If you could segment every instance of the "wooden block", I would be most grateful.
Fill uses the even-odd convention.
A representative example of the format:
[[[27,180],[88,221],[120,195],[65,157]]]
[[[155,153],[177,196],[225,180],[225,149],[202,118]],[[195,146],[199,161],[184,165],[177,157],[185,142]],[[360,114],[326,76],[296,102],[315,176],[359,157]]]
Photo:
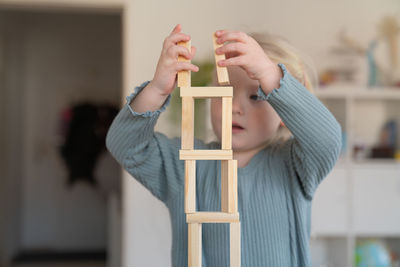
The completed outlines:
[[[190,213],[186,214],[186,219],[187,223],[224,223],[239,222],[239,213],[234,213],[214,212],[198,212],[194,213]]]
[[[230,267],[240,267],[241,265],[241,251],[240,230],[240,222],[235,222],[237,223],[230,223]]]
[[[237,160],[228,160],[226,161],[221,161],[221,211],[228,213],[238,213],[237,200]]]
[[[232,97],[223,97],[222,100],[222,119],[221,138],[221,149],[232,149]]]
[[[188,224],[188,266],[191,267],[201,267],[202,265],[202,225],[198,223],[192,223]]]
[[[185,213],[192,213],[196,212],[196,161],[194,160],[186,160],[185,163]]]
[[[180,160],[227,160],[232,159],[232,150],[186,150],[182,149],[181,151],[180,149]]]
[[[222,46],[222,44],[217,44],[216,39],[217,39],[214,33],[213,35],[214,53],[215,57],[217,74],[218,79],[218,83],[221,85],[228,85],[230,84],[229,79],[228,71],[226,67],[219,67],[218,65],[218,61],[226,59],[224,54],[220,55],[218,55],[214,52],[217,48]]]
[[[192,97],[183,97],[182,100],[182,121],[181,125],[182,129],[181,134],[181,145],[182,149],[193,149],[194,147],[194,98]]]
[[[189,71],[179,71],[177,75],[177,86],[180,87],[190,87],[191,85],[191,72]],[[186,42],[180,42],[177,44],[185,47],[191,51],[191,42],[190,40]],[[189,62],[191,61],[182,56],[178,56],[178,62]]]
[[[238,162],[237,160],[233,160],[233,180],[232,184],[233,188],[233,209],[232,207],[233,212],[238,212]]]
[[[190,96],[196,98],[203,98],[224,97],[233,97],[233,87],[181,87],[180,90],[180,96],[183,97]]]

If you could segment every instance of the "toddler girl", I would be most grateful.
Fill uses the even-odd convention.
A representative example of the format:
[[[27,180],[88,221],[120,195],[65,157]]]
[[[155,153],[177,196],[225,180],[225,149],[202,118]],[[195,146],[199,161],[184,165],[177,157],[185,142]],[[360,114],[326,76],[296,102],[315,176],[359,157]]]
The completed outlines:
[[[238,160],[238,207],[241,223],[241,266],[246,267],[310,266],[309,243],[312,198],[318,185],[333,167],[338,157],[341,144],[341,129],[336,120],[317,98],[310,93],[311,83],[304,64],[291,47],[283,40],[275,37],[261,38],[257,36],[252,37],[242,32],[222,30],[216,32],[217,42],[224,45],[216,50],[216,54],[225,54],[227,59],[218,62],[218,66],[227,67],[234,92],[232,104],[232,140],[233,158]],[[179,160],[180,138],[170,139],[159,133],[154,133],[154,127],[160,114],[168,104],[170,96],[176,85],[176,73],[182,70],[198,71],[198,67],[190,63],[176,61],[179,55],[192,60],[196,50],[193,46],[190,51],[176,43],[190,40],[189,36],[181,32],[181,26],[177,25],[164,42],[160,58],[153,79],[137,87],[110,127],[106,140],[108,149],[123,167],[169,208],[173,236],[172,253],[172,267],[187,266],[187,244],[188,236],[184,210],[184,161]],[[220,211],[220,161],[198,161],[196,173],[197,211]],[[229,224],[203,224],[203,266],[220,267],[229,266]],[[214,131],[219,141],[221,134],[221,100],[216,98],[211,101],[211,119]],[[204,143],[195,139],[195,148],[200,149],[220,149],[220,142]],[[290,131],[293,137],[283,138],[283,131]]]

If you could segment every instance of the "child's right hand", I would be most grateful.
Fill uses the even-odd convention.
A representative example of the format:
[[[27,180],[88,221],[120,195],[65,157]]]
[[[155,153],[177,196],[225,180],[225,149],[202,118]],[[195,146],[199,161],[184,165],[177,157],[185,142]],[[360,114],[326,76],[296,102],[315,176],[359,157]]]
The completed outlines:
[[[191,59],[195,56],[196,49],[193,45],[190,50],[182,46],[178,45],[179,42],[186,41],[190,41],[190,36],[185,34],[181,32],[181,25],[177,24],[171,33],[164,41],[163,46],[159,60],[157,66],[153,80],[150,83],[152,87],[156,90],[162,95],[169,95],[173,90],[176,86],[177,74],[179,71],[188,70],[196,72],[200,69],[197,66],[188,62],[178,62],[178,56],[182,56],[187,59]]]

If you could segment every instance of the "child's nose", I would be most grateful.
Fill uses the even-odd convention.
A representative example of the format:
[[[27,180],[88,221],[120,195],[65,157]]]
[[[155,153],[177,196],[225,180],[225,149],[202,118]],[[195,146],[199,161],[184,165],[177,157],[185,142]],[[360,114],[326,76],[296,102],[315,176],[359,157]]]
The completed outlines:
[[[243,113],[243,106],[241,102],[239,97],[235,97],[235,95],[232,100],[232,112],[233,114],[237,114],[242,115]]]

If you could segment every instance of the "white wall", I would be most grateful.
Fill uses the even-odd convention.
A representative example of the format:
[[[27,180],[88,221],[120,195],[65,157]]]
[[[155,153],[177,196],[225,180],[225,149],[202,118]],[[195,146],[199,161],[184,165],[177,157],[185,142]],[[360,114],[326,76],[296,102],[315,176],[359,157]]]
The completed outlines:
[[[59,13],[53,14],[20,12],[7,21],[7,27],[13,35],[18,37],[12,45],[22,44],[17,51],[7,51],[11,57],[19,56],[19,68],[14,68],[12,73],[20,82],[19,86],[15,86],[8,96],[10,100],[9,126],[23,122],[22,131],[10,132],[10,137],[20,139],[10,139],[10,147],[21,143],[23,147],[18,158],[13,158],[14,165],[9,166],[11,171],[20,170],[23,184],[19,188],[22,192],[21,214],[19,231],[21,235],[18,247],[24,249],[44,249],[48,248],[61,250],[106,249],[106,221],[107,209],[105,195],[83,183],[79,183],[69,189],[66,184],[67,171],[58,151],[59,140],[60,114],[63,109],[72,104],[84,101],[99,103],[109,103],[118,105],[120,99],[121,83],[121,49],[120,18],[116,16],[87,14],[67,14]],[[111,163],[115,177],[108,177],[117,181],[120,169]]]
[[[226,1],[190,1],[174,0],[168,1],[146,0],[126,1],[127,7],[125,11],[124,85],[125,95],[129,94],[135,85],[152,78],[163,40],[177,23],[182,23],[183,31],[192,35],[192,44],[198,47],[198,59],[209,57],[212,46],[211,33],[217,29],[226,28],[255,31],[266,31],[282,35],[313,59],[317,68],[321,70],[330,65],[329,47],[336,42],[336,36],[341,29],[346,29],[349,34],[366,46],[376,35],[377,22],[385,15],[400,15],[400,2],[396,0],[352,0],[322,1],[316,0],[292,1],[288,0],[274,1],[260,1],[256,0],[242,1],[236,0]],[[170,227],[168,213],[164,205],[154,198],[140,185],[125,173],[124,186],[124,245],[123,266],[129,267],[144,266],[169,266],[170,236]],[[165,120],[159,122],[158,129],[168,132]]]

